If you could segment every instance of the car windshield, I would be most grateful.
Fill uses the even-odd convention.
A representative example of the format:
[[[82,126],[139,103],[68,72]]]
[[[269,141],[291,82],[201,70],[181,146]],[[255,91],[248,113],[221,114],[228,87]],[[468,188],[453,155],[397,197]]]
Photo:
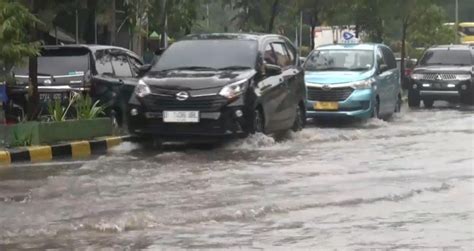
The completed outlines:
[[[310,55],[306,61],[305,66],[305,70],[310,71],[364,71],[368,70],[372,68],[374,64],[374,56],[372,50],[317,50]]]
[[[196,70],[203,69],[222,69],[245,68],[254,68],[256,64],[257,54],[257,42],[249,40],[188,40],[178,42],[170,46],[164,53],[158,61],[152,68],[151,71],[163,71],[177,69],[192,69]]]
[[[432,51],[427,51],[423,57],[420,61],[420,66],[439,65],[470,65],[473,63],[471,54],[469,50],[430,50]]]
[[[466,35],[470,36],[474,36],[474,27],[464,27],[462,30],[462,32]]]
[[[63,48],[59,49],[53,49],[43,50],[38,58],[38,75],[50,75],[54,76],[65,75],[83,75],[89,68],[89,52],[87,49],[79,48]],[[23,64],[16,66],[14,70],[15,75],[28,75],[28,61],[29,60],[25,59]]]

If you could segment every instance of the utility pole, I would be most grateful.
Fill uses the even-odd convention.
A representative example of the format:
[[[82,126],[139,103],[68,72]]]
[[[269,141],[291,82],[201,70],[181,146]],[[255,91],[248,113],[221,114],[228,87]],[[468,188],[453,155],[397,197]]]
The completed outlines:
[[[458,43],[459,41],[458,35],[458,31],[459,27],[458,28],[459,22],[459,5],[458,0],[456,0],[455,3],[455,43]]]
[[[209,14],[210,16],[209,9],[209,3],[207,3],[206,6],[207,22],[207,27],[208,31],[210,27],[210,19]]]
[[[117,28],[116,23],[116,0],[112,0],[111,9],[112,15],[110,25],[110,43],[111,45],[115,45],[116,43],[116,32]]]
[[[303,27],[303,10],[300,11],[299,33],[299,53],[301,57],[302,49],[302,41],[303,35],[302,37]]]
[[[162,0],[161,3],[161,9],[162,7],[161,14],[161,30],[162,28],[161,34],[160,49],[166,49],[167,45],[167,13],[166,8],[167,4],[167,0]]]
[[[75,36],[76,44],[79,44],[79,22],[78,11],[76,7],[75,14]]]
[[[28,97],[27,106],[27,119],[31,121],[32,120],[36,120],[40,112],[39,107],[40,107],[39,103],[38,80],[38,60],[36,55],[29,57],[29,64],[28,68],[29,76]],[[30,34],[30,42],[36,42],[39,38],[37,28],[37,22],[31,27]],[[32,0],[31,4],[31,8],[33,15],[37,15],[39,10],[39,0]]]

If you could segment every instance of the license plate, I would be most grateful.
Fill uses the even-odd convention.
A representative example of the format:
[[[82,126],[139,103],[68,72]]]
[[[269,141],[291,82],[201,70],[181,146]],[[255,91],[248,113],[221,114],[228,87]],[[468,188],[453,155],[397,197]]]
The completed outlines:
[[[200,119],[198,111],[164,111],[163,114],[163,121],[166,123],[198,123]]]
[[[68,94],[66,93],[40,93],[40,100],[44,102],[46,102],[54,100],[58,100],[63,101],[68,99]]]
[[[314,105],[314,109],[317,110],[337,110],[339,109],[339,105],[338,102],[316,102]]]

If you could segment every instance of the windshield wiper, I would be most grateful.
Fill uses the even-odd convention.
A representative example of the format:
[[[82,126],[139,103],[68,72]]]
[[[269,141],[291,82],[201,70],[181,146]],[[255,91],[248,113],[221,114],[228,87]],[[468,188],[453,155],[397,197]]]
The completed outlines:
[[[354,68],[351,68],[348,70],[353,71],[366,71],[370,69],[371,68],[365,67],[358,67]]]
[[[182,66],[184,67],[180,67],[172,68],[164,70],[164,71],[181,70],[210,70],[214,71],[218,70],[216,68],[201,66]]]
[[[344,67],[329,67],[327,68],[320,68],[316,70],[319,71],[333,71],[331,70],[338,71],[346,71],[351,69]]]
[[[245,66],[241,66],[235,65],[237,66],[229,66],[217,69],[220,70],[240,70],[251,69],[251,67]]]

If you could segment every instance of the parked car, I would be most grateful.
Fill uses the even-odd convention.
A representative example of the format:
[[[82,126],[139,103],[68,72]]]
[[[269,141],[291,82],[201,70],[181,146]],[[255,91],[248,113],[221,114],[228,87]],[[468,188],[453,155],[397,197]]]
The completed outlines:
[[[206,34],[204,35],[191,35],[169,47],[146,75],[139,82],[129,104],[129,129],[133,134],[144,137],[152,136],[164,140],[204,138],[213,139],[223,136],[242,136],[258,132],[270,134],[291,130],[298,131],[305,126],[305,112],[304,105],[305,97],[304,76],[296,48],[286,37],[275,35],[226,34]]]
[[[417,62],[417,59],[405,58],[404,63],[405,67],[404,69],[404,73],[401,79],[402,81],[402,86],[404,89],[408,89],[409,87],[409,78]],[[397,67],[400,71],[401,67],[401,58],[396,58],[397,66]]]
[[[307,91],[307,100],[306,104],[307,116],[313,118],[333,118],[344,117],[366,119],[371,117],[386,118],[401,110],[401,96],[400,73],[397,67],[395,58],[389,47],[381,44],[342,44],[340,45],[328,45],[319,47],[308,56],[304,66]]]
[[[115,112],[118,121],[121,122],[129,99],[132,94],[141,72],[147,68],[136,54],[126,49],[112,46],[88,45],[64,45],[59,46],[42,46],[38,60],[38,86],[43,112],[46,112],[45,106],[48,101],[58,99],[67,103],[71,92],[78,92],[90,94],[93,99],[108,107],[108,113]],[[26,110],[28,86],[28,64],[26,59],[25,65],[16,65],[13,70],[15,82],[9,89],[10,102],[9,109],[10,113],[19,112],[17,108]]]
[[[470,103],[474,102],[474,51],[473,47],[466,45],[445,45],[443,46],[435,46],[427,50],[419,61],[412,74],[410,81],[411,87],[409,91],[408,99],[410,107],[419,107],[422,100],[425,107],[431,108],[436,100],[457,101],[459,100],[464,103]]]

